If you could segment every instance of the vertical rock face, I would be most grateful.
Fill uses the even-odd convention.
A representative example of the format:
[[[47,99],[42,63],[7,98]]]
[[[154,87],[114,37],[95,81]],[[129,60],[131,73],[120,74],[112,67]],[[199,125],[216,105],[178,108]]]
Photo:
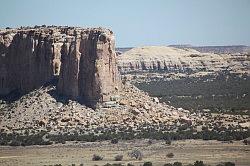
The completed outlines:
[[[27,28],[4,30],[0,30],[0,95],[5,95],[15,90],[25,93],[41,86],[45,83],[51,80],[57,75],[59,75],[59,79],[57,87],[58,93],[67,96],[72,99],[76,99],[92,105],[98,102],[106,101],[110,99],[110,95],[116,93],[120,84],[120,79],[117,66],[115,48],[115,44],[113,32],[107,29],[97,28],[88,29],[69,27],[53,27],[45,27]]]
[[[67,38],[65,42],[62,47],[61,52],[62,61],[61,72],[59,78],[58,89],[59,93],[69,96],[70,98],[83,100],[86,103],[92,105],[100,101],[100,102],[109,100],[110,95],[116,92],[120,84],[120,80],[118,72],[117,66],[113,33],[110,30],[98,28],[100,29],[75,30],[72,36]]]
[[[0,88],[0,94],[3,95],[8,93],[14,90],[17,90],[22,93],[25,93],[31,90],[40,86],[51,79],[53,75],[52,61],[53,55],[53,42],[49,36],[46,36],[46,34],[41,32],[36,32],[31,30],[29,31],[18,31],[14,33],[9,33],[9,32],[0,35],[0,50],[1,54],[0,63],[0,81],[1,79]]]

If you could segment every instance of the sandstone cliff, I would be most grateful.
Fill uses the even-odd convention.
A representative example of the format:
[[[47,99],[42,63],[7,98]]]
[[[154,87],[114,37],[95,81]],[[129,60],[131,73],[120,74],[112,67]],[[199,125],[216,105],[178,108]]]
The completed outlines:
[[[41,86],[45,83],[52,80],[57,75],[59,75],[59,81],[57,89],[59,93],[73,99],[82,99],[87,102],[105,101],[109,99],[110,94],[117,91],[120,83],[120,80],[117,68],[116,60],[114,35],[110,30],[99,28],[86,29],[71,27],[57,27],[53,26],[49,27],[44,26],[39,28],[38,26],[34,28],[25,28],[2,30],[0,32],[0,95],[5,95],[13,91],[17,91],[21,93],[26,93]]]
[[[112,31],[103,29],[90,29],[92,30],[75,31],[73,37],[66,40],[63,45],[61,50],[62,56],[62,64],[58,87],[59,92],[70,97],[70,98],[84,100],[85,103],[93,104],[99,101],[105,101],[109,100],[111,93],[115,93],[118,89],[120,83],[116,59],[114,37]]]
[[[7,31],[0,34],[0,55],[1,53],[0,62],[0,77],[1,81],[0,86],[0,94],[6,94],[14,90],[18,90],[22,93],[25,93],[31,90],[40,86],[51,79],[53,76],[53,57],[56,56],[55,54],[52,36],[47,32],[43,31],[27,30],[18,30],[14,31]]]
[[[205,53],[201,53],[193,49],[185,48],[178,48],[162,46],[149,46],[143,47],[134,48],[118,56],[119,68],[122,73],[135,72],[153,71],[160,72],[158,71],[171,72],[175,72],[188,73],[204,71],[209,72],[215,72],[224,71],[245,73],[249,73],[249,65],[250,67],[249,55],[235,55],[223,54]]]

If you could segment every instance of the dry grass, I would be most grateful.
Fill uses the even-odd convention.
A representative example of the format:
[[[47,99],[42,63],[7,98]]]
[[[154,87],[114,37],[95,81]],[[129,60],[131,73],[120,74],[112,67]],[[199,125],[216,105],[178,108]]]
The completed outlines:
[[[147,161],[151,161],[155,165],[162,165],[166,163],[178,161],[184,163],[192,163],[197,160],[202,160],[206,163],[213,165],[223,161],[228,161],[235,162],[237,166],[246,166],[250,164],[250,147],[245,145],[241,142],[227,143],[223,143],[216,141],[189,140],[185,141],[178,141],[174,142],[170,145],[166,145],[164,141],[154,141],[154,144],[149,145],[147,140],[134,140],[132,141],[121,141],[117,144],[111,144],[110,142],[82,143],[68,143],[65,145],[40,146],[22,147],[0,147],[0,165],[23,165],[27,166],[59,164],[65,165],[69,165],[73,164],[80,165],[81,163],[85,165],[103,165],[107,163],[121,163],[125,164],[130,163],[137,165],[139,165]],[[143,154],[142,160],[131,159],[127,154],[134,149],[139,149]],[[104,157],[102,161],[92,161],[93,154],[97,154]],[[119,154],[124,156],[122,161],[114,161],[114,157]],[[166,155],[169,153],[173,153],[174,157],[169,159]]]

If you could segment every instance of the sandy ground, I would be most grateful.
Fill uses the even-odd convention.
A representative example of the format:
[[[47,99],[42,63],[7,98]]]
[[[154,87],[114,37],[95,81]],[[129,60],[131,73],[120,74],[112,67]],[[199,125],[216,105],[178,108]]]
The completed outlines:
[[[82,164],[87,165],[103,165],[107,163],[120,163],[124,164],[131,163],[136,165],[140,165],[146,161],[151,161],[155,166],[177,161],[184,163],[192,163],[197,160],[203,160],[206,164],[215,165],[219,163],[228,161],[235,162],[237,166],[250,166],[250,145],[245,145],[241,142],[228,143],[224,143],[216,141],[188,140],[184,141],[174,141],[170,146],[165,144],[165,142],[153,140],[153,144],[149,145],[148,140],[134,140],[132,141],[121,141],[117,144],[110,144],[110,142],[81,143],[68,143],[64,145],[39,146],[21,147],[0,147],[0,165],[3,166],[21,166],[52,165],[56,164],[69,165],[75,164],[78,165]],[[134,149],[139,149],[144,155],[143,159],[139,161],[129,158],[127,154]],[[93,154],[98,154],[105,158],[101,161],[92,161]],[[119,154],[124,155],[123,161],[114,161],[114,157]],[[174,153],[174,158],[169,158],[165,155],[171,152]]]

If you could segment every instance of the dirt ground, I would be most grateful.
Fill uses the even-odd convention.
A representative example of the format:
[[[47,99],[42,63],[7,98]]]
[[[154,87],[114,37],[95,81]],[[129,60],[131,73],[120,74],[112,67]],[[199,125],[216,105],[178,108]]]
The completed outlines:
[[[184,164],[193,163],[197,160],[201,160],[210,165],[215,165],[219,163],[228,161],[235,162],[237,166],[250,166],[250,145],[245,145],[241,142],[225,143],[217,141],[190,140],[180,141],[175,141],[170,145],[166,145],[164,141],[159,141],[153,140],[151,145],[147,140],[133,140],[131,141],[121,141],[117,144],[112,144],[108,141],[102,142],[88,143],[78,142],[80,143],[70,142],[64,145],[37,146],[23,147],[0,147],[0,166],[25,166],[52,165],[56,164],[69,165],[75,164],[76,166],[81,164],[88,165],[103,165],[107,163],[119,163],[126,164],[131,163],[135,165],[140,165],[146,161],[150,161],[154,164],[152,165],[161,166],[167,163],[172,163],[178,161],[184,163]],[[143,159],[140,161],[132,159],[128,156],[128,152],[130,152],[134,149],[139,149],[143,154]],[[92,161],[93,153],[104,157],[102,161]],[[114,157],[119,154],[124,156],[122,161],[114,161]],[[166,155],[169,153],[173,153],[174,157],[169,159]]]

